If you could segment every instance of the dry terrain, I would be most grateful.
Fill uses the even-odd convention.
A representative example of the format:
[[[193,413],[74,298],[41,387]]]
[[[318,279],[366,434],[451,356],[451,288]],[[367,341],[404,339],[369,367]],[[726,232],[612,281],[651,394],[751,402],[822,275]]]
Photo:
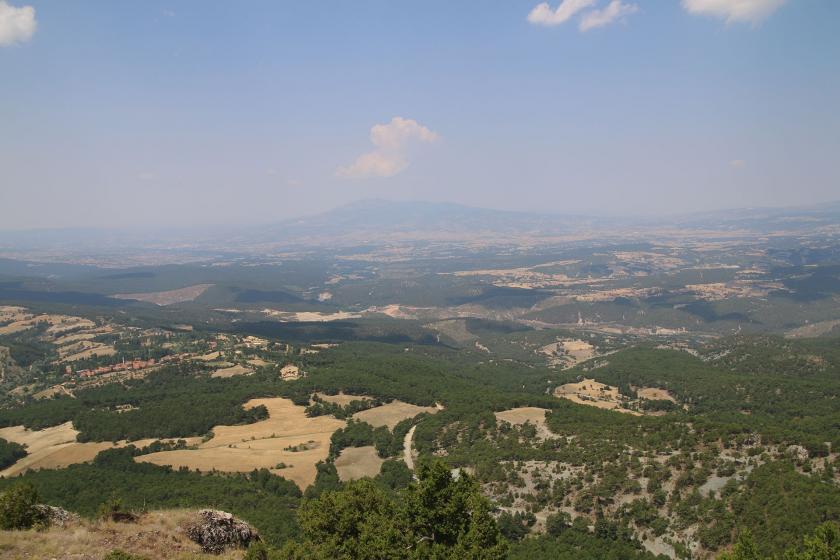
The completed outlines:
[[[544,439],[554,436],[547,427],[545,420],[545,415],[550,410],[536,407],[521,407],[495,413],[497,421],[502,421],[519,426],[529,423],[537,428],[537,435]]]
[[[212,377],[221,378],[226,378],[233,377],[239,375],[250,375],[254,372],[249,368],[245,367],[241,365],[234,365],[226,368],[218,369],[212,373]]]
[[[156,292],[123,294],[116,294],[110,297],[117,299],[142,301],[160,306],[165,306],[185,302],[193,301],[214,284],[199,284],[182,288],[172,290]]]
[[[0,472],[0,476],[7,477],[16,475],[28,470],[64,468],[72,464],[92,461],[100,451],[116,447],[123,447],[130,443],[138,448],[146,446],[157,440],[153,439],[146,439],[133,442],[120,441],[115,444],[111,442],[77,442],[76,438],[79,432],[73,428],[71,421],[60,425],[33,431],[20,426],[7,427],[0,429],[0,437],[26,446],[28,455]],[[187,444],[197,443],[201,438],[186,438]]]
[[[639,400],[632,399],[619,393],[618,388],[601,383],[591,379],[585,379],[575,383],[568,383],[557,387],[554,392],[555,396],[569,400],[576,403],[619,412],[636,415],[643,414],[637,410],[640,400],[665,400],[675,403],[677,402],[673,395],[666,389],[646,387],[633,387],[638,396]],[[649,411],[647,415],[662,415],[663,411]]]
[[[343,427],[345,423],[330,416],[309,417],[305,416],[305,407],[295,405],[291,400],[280,398],[252,399],[243,406],[250,408],[263,405],[268,409],[269,418],[252,424],[235,426],[217,426],[213,428],[213,438],[194,449],[167,451],[140,456],[136,460],[162,465],[170,465],[177,468],[182,466],[203,471],[249,472],[255,469],[265,468],[294,482],[303,489],[313,483],[316,475],[315,463],[327,458],[331,434],[337,429]],[[282,463],[286,468],[275,468]]]
[[[639,398],[650,400],[667,400],[676,403],[676,399],[667,390],[659,388],[638,388],[637,391]]]
[[[637,412],[623,407],[628,403],[628,399],[620,394],[617,387],[609,386],[591,379],[585,379],[580,382],[561,385],[555,389],[555,396],[566,399],[579,404],[631,414],[640,414]]]
[[[22,558],[65,560],[99,560],[115,549],[149,558],[165,558],[173,560],[202,560],[211,558],[221,560],[241,560],[245,551],[233,550],[218,555],[202,554],[199,546],[187,538],[181,527],[196,515],[195,511],[185,510],[154,511],[143,515],[136,523],[117,523],[109,521],[92,521],[83,520],[73,521],[66,527],[55,526],[43,531],[0,531],[0,559],[17,560]]]
[[[375,447],[371,446],[365,446],[363,447],[351,447],[343,449],[340,455],[335,461],[335,465],[341,480],[345,481],[354,480],[366,477],[372,478],[378,475],[382,464],[384,460],[378,456]]]
[[[261,312],[269,317],[277,319],[284,322],[326,322],[360,318],[361,314],[342,311],[332,313],[314,312],[294,312],[271,309],[265,309]]]
[[[579,363],[595,357],[596,351],[593,345],[585,341],[578,339],[559,339],[555,342],[541,347],[539,351],[544,355],[548,356],[550,365],[555,366],[564,366],[564,368],[570,368]]]
[[[427,407],[419,406],[396,400],[387,404],[377,407],[359,412],[353,415],[354,419],[366,422],[375,427],[386,426],[391,430],[401,421],[408,418],[412,418],[417,415],[424,412],[431,414],[438,412],[440,408],[434,407]]]
[[[328,395],[327,393],[317,393],[317,395],[321,400],[341,406],[345,406],[354,401],[367,401],[372,399],[368,396],[361,396],[342,393],[339,393],[335,395]]]

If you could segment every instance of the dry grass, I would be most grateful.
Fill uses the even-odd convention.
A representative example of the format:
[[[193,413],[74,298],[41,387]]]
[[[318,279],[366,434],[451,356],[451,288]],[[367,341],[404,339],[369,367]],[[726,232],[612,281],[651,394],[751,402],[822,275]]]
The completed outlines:
[[[30,430],[20,426],[0,428],[0,438],[26,445],[28,455],[0,472],[0,476],[5,477],[15,476],[29,470],[64,468],[73,464],[92,461],[100,451],[117,447],[124,447],[130,443],[139,449],[159,440],[153,439],[146,439],[133,442],[120,441],[115,444],[111,442],[90,442],[82,443],[75,441],[79,432],[73,428],[71,421],[60,425],[40,430]],[[200,443],[201,438],[185,438],[188,446]],[[160,441],[176,441],[172,439]]]
[[[256,468],[265,468],[294,482],[303,489],[312,484],[316,474],[315,462],[327,459],[330,438],[333,432],[346,424],[330,416],[307,417],[303,406],[296,406],[291,400],[280,398],[252,399],[245,405],[246,409],[262,405],[268,409],[269,419],[252,424],[237,426],[217,426],[213,428],[214,437],[193,450],[168,451],[139,456],[136,460],[155,464],[209,471],[214,469],[226,472],[249,472]],[[306,449],[291,451],[286,448],[302,445]],[[274,467],[283,462],[287,467],[279,470]]]
[[[408,418],[412,418],[417,415],[424,412],[431,414],[438,412],[439,408],[435,407],[423,407],[396,400],[390,403],[374,408],[362,411],[353,415],[354,419],[366,422],[375,427],[386,426],[391,430],[401,421]]]
[[[19,319],[11,323],[0,328],[0,335],[8,335],[34,328],[38,323],[45,322],[50,325],[46,330],[46,334],[54,336],[58,336],[62,333],[77,328],[91,328],[95,327],[95,323],[87,319],[71,316],[52,314],[46,314],[35,316],[28,315],[21,312],[15,313],[5,313],[2,317],[10,317]]]
[[[341,406],[345,406],[354,401],[368,401],[372,398],[368,396],[363,396],[340,393],[336,395],[330,395],[323,393],[316,393],[321,400]]]
[[[378,455],[374,446],[364,446],[362,447],[355,447],[345,448],[334,462],[339,476],[342,481],[354,480],[366,477],[372,478],[379,474],[383,460]]]
[[[123,294],[117,294],[110,296],[117,299],[134,300],[141,301],[154,304],[160,306],[170,305],[194,300],[214,284],[200,284],[177,289],[158,292]]]
[[[550,410],[536,407],[521,407],[495,413],[497,421],[503,421],[517,426],[529,423],[537,428],[537,433],[539,437],[546,438],[554,436],[547,427],[545,420],[546,413]]]
[[[116,355],[116,350],[111,346],[93,342],[80,342],[78,347],[78,351],[70,351],[73,353],[62,355],[61,350],[60,349],[61,361],[64,362],[71,362],[90,358],[95,355],[100,357]]]
[[[549,357],[549,361],[551,365],[562,365],[566,368],[572,367],[578,363],[590,359],[596,355],[595,348],[587,342],[579,339],[560,339],[555,342],[541,347],[539,351]]]
[[[623,405],[627,403],[627,399],[620,394],[617,387],[610,386],[591,379],[585,379],[580,382],[561,385],[555,389],[555,396],[580,404],[639,416],[639,412],[623,408]]]
[[[22,426],[9,427],[0,429],[0,438],[19,443],[27,447],[28,455],[11,466],[0,472],[0,476],[7,477],[16,475],[30,469],[53,468],[61,468],[73,464],[92,460],[100,451],[113,447],[112,443],[108,442],[98,443],[76,443],[77,432],[69,421],[61,425],[36,431],[26,429]]]
[[[274,318],[284,322],[326,322],[360,318],[361,314],[342,311],[332,313],[314,312],[294,312],[271,309],[265,309],[261,312],[269,317]]]
[[[239,375],[250,375],[254,372],[249,368],[245,367],[241,365],[235,365],[233,366],[217,370],[212,373],[212,377],[221,378],[226,378],[233,377]]]
[[[231,550],[219,555],[202,554],[198,545],[189,540],[180,527],[197,514],[189,510],[155,511],[144,515],[135,523],[96,522],[81,520],[65,528],[53,527],[43,531],[0,531],[0,559],[20,559],[24,558],[66,560],[99,560],[112,550],[117,549],[148,558],[162,558],[178,560],[203,560],[212,558],[222,560],[241,560],[245,551]]]
[[[247,363],[253,366],[258,367],[263,367],[267,366],[272,365],[271,362],[269,362],[261,358],[253,358],[248,360],[247,359]]]
[[[639,398],[651,400],[667,400],[676,404],[676,400],[670,392],[664,389],[658,388],[638,388],[637,391]]]

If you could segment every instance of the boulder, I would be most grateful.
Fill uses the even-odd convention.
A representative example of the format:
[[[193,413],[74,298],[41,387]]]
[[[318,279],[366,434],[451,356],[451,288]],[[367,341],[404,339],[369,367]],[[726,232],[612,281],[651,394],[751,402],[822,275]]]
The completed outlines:
[[[79,516],[62,508],[44,504],[38,504],[34,506],[37,511],[40,518],[44,520],[49,525],[63,528],[76,523],[79,521]]]
[[[795,460],[802,462],[808,460],[809,456],[809,452],[805,447],[798,445],[790,445],[787,449],[787,454]]]
[[[188,523],[185,527],[185,533],[193,541],[199,544],[205,553],[220,553],[229,547],[247,548],[252,542],[259,541],[260,537],[255,529],[243,521],[237,519],[231,514],[223,511],[206,509],[198,512],[197,518]]]

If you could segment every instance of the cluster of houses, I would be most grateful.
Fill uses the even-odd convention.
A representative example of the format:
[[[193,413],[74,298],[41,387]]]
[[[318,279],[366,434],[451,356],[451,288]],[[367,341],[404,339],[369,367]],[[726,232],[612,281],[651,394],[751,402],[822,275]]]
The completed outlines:
[[[89,378],[104,374],[125,371],[136,371],[145,369],[162,364],[180,361],[191,356],[189,353],[182,353],[163,356],[159,361],[153,358],[146,360],[136,359],[129,361],[124,360],[115,364],[106,365],[94,368],[78,370],[75,374],[83,378]],[[65,369],[65,375],[74,375],[72,367],[68,365]]]

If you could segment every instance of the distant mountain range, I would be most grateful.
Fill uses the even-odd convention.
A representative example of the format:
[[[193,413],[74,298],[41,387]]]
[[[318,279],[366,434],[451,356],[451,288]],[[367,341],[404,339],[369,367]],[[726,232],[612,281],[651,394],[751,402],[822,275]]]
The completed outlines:
[[[94,229],[65,229],[0,232],[0,255],[7,256],[30,252],[116,253],[143,250],[148,252],[187,253],[197,258],[225,253],[251,253],[285,248],[354,246],[386,243],[479,241],[484,242],[561,241],[565,239],[615,239],[623,236],[668,235],[707,232],[753,234],[787,233],[792,234],[840,234],[840,202],[792,208],[749,208],[656,217],[604,217],[522,212],[479,208],[450,203],[362,200],[320,214],[259,225],[147,230],[135,229],[100,230]]]

